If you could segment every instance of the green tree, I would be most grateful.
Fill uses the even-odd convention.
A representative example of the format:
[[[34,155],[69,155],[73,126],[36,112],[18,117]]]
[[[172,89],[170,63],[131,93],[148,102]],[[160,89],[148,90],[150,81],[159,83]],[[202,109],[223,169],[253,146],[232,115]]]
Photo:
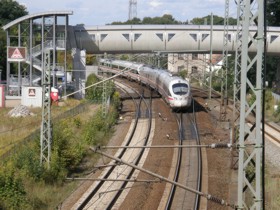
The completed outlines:
[[[265,14],[266,14],[267,18],[267,25],[270,26],[279,26],[280,24],[280,0],[276,0],[272,1],[268,1],[267,6],[267,10]],[[275,85],[280,79],[275,77],[277,69],[278,69],[280,60],[279,56],[269,56],[267,57],[266,74],[266,80],[269,81],[269,87],[272,87],[273,82]],[[279,93],[279,87],[277,84],[277,88],[274,90]]]
[[[91,87],[87,89],[86,90],[86,97],[87,99],[96,101],[101,100],[102,94],[102,84],[99,84],[101,85]],[[92,74],[90,74],[87,79],[86,83],[86,87],[90,86],[100,81],[97,77],[96,75]]]
[[[18,18],[28,14],[28,13],[25,6],[21,5],[16,1],[12,0],[0,0],[0,48],[0,70],[1,68],[3,70],[2,74],[2,78],[5,78],[6,73],[6,35],[2,27],[12,21]]]
[[[198,25],[202,25],[207,24],[205,25],[210,25],[211,21],[211,15],[210,15],[200,18],[197,17],[192,19],[191,22],[193,24]],[[224,23],[224,17],[220,17],[216,15],[213,15],[213,25],[223,25]],[[230,17],[229,20],[229,25],[235,25],[237,24],[237,20],[233,18]]]
[[[134,17],[136,18],[131,19],[133,20],[129,20],[125,23],[127,24],[136,25],[137,24],[141,24],[141,19]]]
[[[280,0],[274,0],[272,1],[268,1],[267,8],[266,17],[267,15],[267,24],[270,26],[279,26],[280,24]]]
[[[23,182],[18,178],[16,176],[15,172],[11,171],[0,172],[0,209],[9,209],[13,210],[18,209],[26,209],[28,205],[28,202],[26,198],[26,191],[25,193]]]
[[[95,55],[91,54],[87,54],[86,57],[86,65],[92,65],[97,64],[97,60]]]
[[[182,22],[175,20],[172,15],[168,14],[165,14],[161,17],[152,17],[154,18],[148,17],[144,17],[143,20],[139,19],[140,18],[135,18],[131,20],[129,20],[125,22],[114,22],[110,24],[114,25],[131,24],[129,25],[138,24],[182,24]]]
[[[103,85],[102,83],[98,85],[90,87],[88,86],[90,86],[100,81],[100,79],[94,74],[90,74],[87,79],[86,83],[86,87],[89,87],[89,88],[86,89],[86,99],[91,100],[95,102],[99,102],[102,101],[103,91]],[[107,89],[106,94],[108,97],[112,95],[114,91],[115,91],[113,82],[111,81],[107,81],[106,88]]]
[[[28,13],[25,6],[21,5],[16,1],[12,0],[1,0],[0,3],[0,25],[1,27],[14,20],[18,18],[28,14]]]
[[[142,24],[151,24],[152,20],[152,18],[150,17],[144,17],[142,21]]]

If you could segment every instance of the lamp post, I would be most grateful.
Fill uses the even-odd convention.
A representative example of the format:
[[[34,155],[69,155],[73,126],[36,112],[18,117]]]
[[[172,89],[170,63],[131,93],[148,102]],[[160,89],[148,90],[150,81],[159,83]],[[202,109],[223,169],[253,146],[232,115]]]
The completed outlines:
[[[0,85],[2,82],[2,69],[0,69]]]

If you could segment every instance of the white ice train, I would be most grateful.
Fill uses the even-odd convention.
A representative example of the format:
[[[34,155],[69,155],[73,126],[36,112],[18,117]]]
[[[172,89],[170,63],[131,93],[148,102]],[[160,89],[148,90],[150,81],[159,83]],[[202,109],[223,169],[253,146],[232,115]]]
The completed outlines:
[[[174,76],[166,70],[154,68],[150,66],[128,61],[120,60],[100,59],[99,63],[102,69],[102,65],[104,71],[104,66],[109,66],[110,68],[105,67],[106,70],[115,73],[119,72],[121,70],[126,69],[128,70],[124,75],[147,85],[148,85],[159,92],[172,109],[176,110],[181,109],[186,109],[191,106],[192,100],[191,88],[189,82],[189,81],[178,76]]]

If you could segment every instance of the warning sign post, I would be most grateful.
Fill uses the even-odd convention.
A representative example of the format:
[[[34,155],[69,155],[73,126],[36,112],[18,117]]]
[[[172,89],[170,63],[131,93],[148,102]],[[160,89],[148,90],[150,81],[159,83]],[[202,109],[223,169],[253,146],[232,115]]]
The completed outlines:
[[[40,107],[42,107],[42,87],[30,87],[24,86],[23,85],[22,90],[21,104],[25,106]]]
[[[9,62],[18,61],[22,61],[26,60],[26,48],[24,47],[8,47],[7,54],[8,54],[7,57]]]

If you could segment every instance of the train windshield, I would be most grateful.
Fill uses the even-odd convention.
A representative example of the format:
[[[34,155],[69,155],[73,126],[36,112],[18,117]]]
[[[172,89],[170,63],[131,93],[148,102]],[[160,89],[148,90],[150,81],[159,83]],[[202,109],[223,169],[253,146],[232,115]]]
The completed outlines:
[[[188,93],[188,85],[184,83],[176,83],[178,84],[174,84],[172,87],[172,91],[173,89],[174,94],[179,95],[184,95]]]

